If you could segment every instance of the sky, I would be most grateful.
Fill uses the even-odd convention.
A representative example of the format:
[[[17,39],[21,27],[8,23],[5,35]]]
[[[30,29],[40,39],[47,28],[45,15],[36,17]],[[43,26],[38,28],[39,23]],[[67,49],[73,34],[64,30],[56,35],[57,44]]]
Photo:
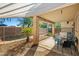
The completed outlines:
[[[24,18],[11,18],[11,21],[7,21],[7,18],[4,23],[5,24],[9,26],[17,26],[19,23],[19,21],[17,20],[22,19]]]

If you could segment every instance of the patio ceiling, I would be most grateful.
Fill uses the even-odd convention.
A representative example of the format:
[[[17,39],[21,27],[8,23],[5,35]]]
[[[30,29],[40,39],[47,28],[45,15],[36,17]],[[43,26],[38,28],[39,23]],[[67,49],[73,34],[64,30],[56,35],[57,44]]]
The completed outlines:
[[[52,10],[56,8],[66,4],[67,3],[0,3],[0,18],[13,17],[28,17],[41,14],[46,12],[52,9]]]
[[[47,19],[54,22],[61,22],[66,21],[70,21],[74,20],[75,17],[77,12],[79,11],[79,4],[69,4],[68,6],[64,6],[64,7],[53,10],[50,11],[46,13],[40,15],[40,17]]]

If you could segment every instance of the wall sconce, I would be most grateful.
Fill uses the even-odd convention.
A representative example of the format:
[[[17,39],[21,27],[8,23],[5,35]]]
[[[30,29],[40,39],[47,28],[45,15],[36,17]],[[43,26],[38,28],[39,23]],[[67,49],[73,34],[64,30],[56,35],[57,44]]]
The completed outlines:
[[[67,24],[69,24],[69,21],[67,21]]]

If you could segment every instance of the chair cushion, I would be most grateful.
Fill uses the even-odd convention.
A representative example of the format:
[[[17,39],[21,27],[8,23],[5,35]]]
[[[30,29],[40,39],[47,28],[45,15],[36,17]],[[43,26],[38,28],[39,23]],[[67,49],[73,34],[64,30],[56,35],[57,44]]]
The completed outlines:
[[[64,41],[63,46],[63,48],[72,48],[70,47],[75,44],[74,43],[73,41]]]

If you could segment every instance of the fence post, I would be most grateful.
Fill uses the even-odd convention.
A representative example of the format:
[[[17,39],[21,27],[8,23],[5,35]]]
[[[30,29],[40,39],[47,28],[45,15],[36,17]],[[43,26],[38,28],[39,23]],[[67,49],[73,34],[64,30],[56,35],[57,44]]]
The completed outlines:
[[[5,27],[3,27],[3,41],[5,41]]]

